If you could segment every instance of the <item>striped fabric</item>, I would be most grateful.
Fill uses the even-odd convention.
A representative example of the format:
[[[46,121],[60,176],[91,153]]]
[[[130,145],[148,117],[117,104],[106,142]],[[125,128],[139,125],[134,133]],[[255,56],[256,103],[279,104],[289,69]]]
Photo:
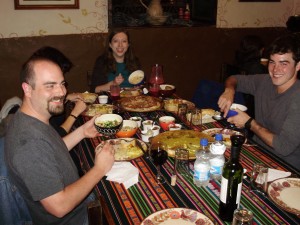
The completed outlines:
[[[222,221],[218,216],[218,208],[220,189],[220,181],[211,180],[208,186],[199,188],[193,184],[192,170],[191,174],[184,177],[179,176],[175,186],[171,186],[170,182],[170,178],[173,171],[174,158],[169,158],[167,162],[162,166],[162,173],[167,181],[164,185],[158,185],[155,181],[156,170],[154,164],[148,159],[141,157],[131,161],[132,164],[139,169],[139,182],[126,190],[123,185],[117,183],[106,181],[104,177],[96,187],[97,192],[104,197],[116,224],[124,225],[131,224],[139,225],[146,217],[155,212],[167,208],[182,207],[196,210],[205,215],[212,220],[214,224],[230,224]],[[247,169],[246,178],[244,179],[242,191],[241,206],[246,208],[252,211],[254,215],[254,224],[271,225],[278,224],[300,224],[300,220],[295,216],[280,209],[267,198],[257,193],[249,192],[248,188],[249,184],[249,176],[254,162],[262,162],[271,167],[299,174],[294,170],[274,156],[255,146],[244,146],[241,153],[241,162],[244,168]],[[94,150],[96,146],[100,143],[101,138],[83,140],[76,151],[80,155],[85,171],[93,166]],[[165,111],[157,111],[149,113],[132,113],[126,112],[122,118],[128,118],[132,116],[141,116],[143,120],[148,119],[157,120],[160,116],[169,115],[175,116],[170,113]],[[223,127],[224,125],[217,122],[210,123],[199,126],[189,126],[187,122],[176,117],[176,122],[180,122],[183,126],[183,129],[190,129],[201,130],[218,127]],[[83,123],[90,118],[81,118],[78,122]],[[229,148],[225,153],[225,157],[229,158]],[[140,133],[138,132],[136,137],[140,139]]]

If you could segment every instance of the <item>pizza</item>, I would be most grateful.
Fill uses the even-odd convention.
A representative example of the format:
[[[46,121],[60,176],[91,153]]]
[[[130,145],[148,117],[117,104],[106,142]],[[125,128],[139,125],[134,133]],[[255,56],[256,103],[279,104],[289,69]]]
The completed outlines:
[[[203,138],[207,138],[209,142],[213,142],[214,138],[207,134],[198,131],[190,130],[177,130],[173,131],[168,131],[160,134],[156,136],[151,139],[151,148],[157,148],[158,146],[158,142],[160,147],[168,152],[168,156],[173,157],[175,156],[175,151],[180,148],[187,149],[189,152],[189,159],[195,159],[195,155],[196,151],[200,148],[200,139]]]
[[[124,98],[120,100],[121,105],[124,110],[134,112],[148,112],[157,110],[161,108],[162,104],[160,99],[150,96],[140,95],[142,96],[136,96],[132,97]]]

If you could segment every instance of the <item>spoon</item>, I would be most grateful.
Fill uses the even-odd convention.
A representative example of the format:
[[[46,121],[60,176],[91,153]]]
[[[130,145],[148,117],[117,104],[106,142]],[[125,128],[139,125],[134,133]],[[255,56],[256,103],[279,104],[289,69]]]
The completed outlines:
[[[212,117],[214,120],[219,121],[225,119],[225,118],[220,115],[213,115]]]

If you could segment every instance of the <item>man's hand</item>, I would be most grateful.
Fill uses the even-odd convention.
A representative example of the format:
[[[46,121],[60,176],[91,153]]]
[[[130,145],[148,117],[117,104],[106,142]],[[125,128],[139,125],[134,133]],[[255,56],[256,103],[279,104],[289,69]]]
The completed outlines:
[[[233,89],[226,88],[222,95],[219,97],[218,104],[219,108],[220,106],[220,111],[223,112],[224,112],[224,117],[226,117],[231,106],[234,100],[234,96],[235,92]]]
[[[238,112],[238,114],[227,119],[228,122],[233,124],[238,128],[243,128],[245,124],[250,118],[250,116],[246,113],[238,109],[234,109]]]
[[[114,151],[113,146],[109,143],[111,142],[107,141],[102,148],[103,149],[98,149],[95,153],[95,157],[94,166],[96,169],[102,171],[104,175],[105,174],[110,171],[114,162]]]

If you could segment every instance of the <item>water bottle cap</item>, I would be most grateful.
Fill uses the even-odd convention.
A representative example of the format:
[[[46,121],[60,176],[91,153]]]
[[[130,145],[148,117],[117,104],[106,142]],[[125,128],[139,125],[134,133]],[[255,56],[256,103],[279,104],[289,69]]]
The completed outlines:
[[[223,138],[222,134],[218,133],[215,135],[215,140],[218,141],[222,141],[223,139]]]
[[[200,145],[204,146],[208,146],[208,139],[206,138],[202,138],[200,141]]]

